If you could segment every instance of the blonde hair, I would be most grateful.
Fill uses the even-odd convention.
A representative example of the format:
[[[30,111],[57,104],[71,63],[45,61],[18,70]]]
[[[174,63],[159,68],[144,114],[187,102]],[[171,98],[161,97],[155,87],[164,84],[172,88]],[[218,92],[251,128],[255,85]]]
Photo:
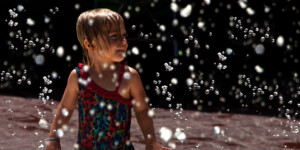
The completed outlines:
[[[95,40],[96,44],[96,46],[100,47],[100,50],[102,50],[104,46],[110,49],[109,36],[110,31],[111,27],[113,24],[117,25],[118,29],[120,28],[120,21],[123,21],[123,19],[118,13],[113,11],[109,9],[92,9],[94,10],[89,10],[82,13],[80,15],[77,20],[76,27],[76,31],[78,40],[82,48],[83,52],[83,63],[87,63],[89,66],[93,65],[93,61],[91,64],[87,49],[84,45],[84,40],[86,39],[93,47],[93,40]],[[98,36],[99,34],[104,41],[105,45],[101,45],[99,42]]]

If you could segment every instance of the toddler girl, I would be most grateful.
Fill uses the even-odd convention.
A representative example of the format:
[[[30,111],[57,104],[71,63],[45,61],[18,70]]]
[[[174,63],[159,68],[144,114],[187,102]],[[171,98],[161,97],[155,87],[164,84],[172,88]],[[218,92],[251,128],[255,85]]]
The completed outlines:
[[[134,148],[130,141],[131,108],[133,107],[139,125],[145,139],[146,149],[152,149],[159,150],[163,149],[156,140],[154,130],[152,118],[147,115],[149,108],[146,99],[146,95],[138,72],[124,63],[121,63],[125,56],[128,45],[126,38],[126,33],[124,21],[121,16],[117,13],[108,9],[94,9],[82,13],[78,18],[76,27],[77,37],[83,49],[83,63],[81,63],[70,73],[65,91],[57,109],[56,115],[53,121],[47,142],[47,149],[60,149],[60,143],[57,133],[62,132],[62,127],[67,124],[73,112],[76,105],[78,104],[79,120],[78,145],[79,149],[102,149],[120,149],[125,150]]]

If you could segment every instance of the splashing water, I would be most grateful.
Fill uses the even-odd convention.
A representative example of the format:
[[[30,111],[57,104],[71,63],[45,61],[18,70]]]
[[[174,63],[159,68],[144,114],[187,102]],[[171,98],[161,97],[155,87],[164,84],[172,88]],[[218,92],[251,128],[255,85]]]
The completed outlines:
[[[172,131],[168,128],[166,127],[162,127],[162,129],[161,127],[159,131],[160,135],[160,138],[166,142],[167,142],[171,139],[172,135]]]

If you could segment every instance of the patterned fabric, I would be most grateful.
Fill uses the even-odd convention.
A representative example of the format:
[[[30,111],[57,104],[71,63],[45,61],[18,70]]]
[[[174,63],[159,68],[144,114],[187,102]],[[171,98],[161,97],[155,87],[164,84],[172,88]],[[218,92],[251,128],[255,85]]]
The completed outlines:
[[[89,150],[104,150],[111,149],[130,150],[134,150],[134,148],[130,141],[131,110],[132,106],[131,100],[124,99],[118,92],[123,76],[125,64],[127,63],[123,63],[119,76],[118,85],[115,91],[107,91],[100,87],[90,79],[88,72],[84,72],[83,69],[84,64],[80,63],[75,69],[79,78],[79,85],[80,95],[78,101],[79,121],[78,142],[80,149]]]

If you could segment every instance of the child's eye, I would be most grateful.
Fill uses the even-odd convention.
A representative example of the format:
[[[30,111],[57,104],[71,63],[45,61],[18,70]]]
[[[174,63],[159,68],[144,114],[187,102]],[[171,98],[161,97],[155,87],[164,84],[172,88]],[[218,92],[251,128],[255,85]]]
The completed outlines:
[[[122,35],[123,39],[126,39],[128,36],[128,34],[124,34]]]
[[[117,38],[117,35],[111,35],[110,38]]]

